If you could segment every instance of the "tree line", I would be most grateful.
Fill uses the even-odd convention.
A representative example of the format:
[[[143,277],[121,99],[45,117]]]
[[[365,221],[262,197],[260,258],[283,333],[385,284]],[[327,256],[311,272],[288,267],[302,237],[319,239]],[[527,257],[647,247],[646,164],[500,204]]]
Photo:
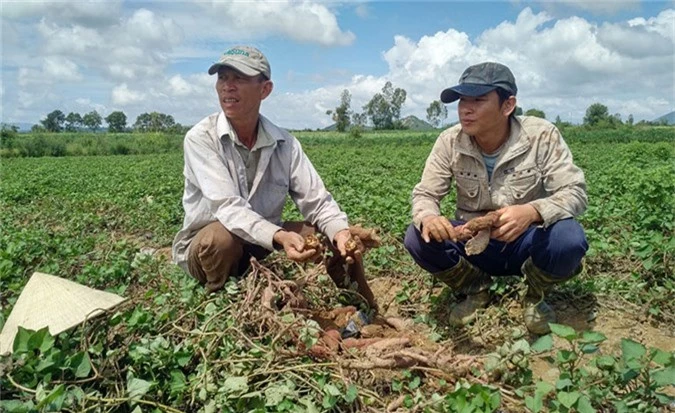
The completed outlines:
[[[127,126],[127,115],[121,111],[114,111],[104,118],[95,110],[83,115],[72,111],[66,115],[58,109],[51,112],[37,124],[31,128],[31,132],[75,132],[86,129],[96,133],[106,121],[108,133],[142,132],[158,132],[184,134],[190,127],[176,123],[172,115],[157,112],[143,113],[139,115],[133,125]],[[401,88],[395,88],[391,82],[387,81],[381,91],[375,94],[363,108],[362,112],[355,112],[351,107],[351,93],[345,88],[340,95],[340,102],[337,108],[325,111],[335,123],[337,131],[342,132],[351,129],[357,133],[369,124],[376,130],[406,129],[406,125],[401,121],[401,110],[407,98],[407,92]],[[606,128],[615,128],[622,125],[634,125],[634,119],[632,113],[624,122],[620,114],[610,114],[607,106],[600,103],[593,103],[586,110],[582,125],[589,127]],[[426,118],[429,124],[436,128],[441,127],[448,115],[447,106],[438,100],[433,100],[426,110]],[[546,119],[545,112],[534,107],[523,112],[523,108],[516,106],[515,115],[533,116]],[[642,120],[636,125],[659,125],[668,124],[665,120],[661,122],[651,122]],[[558,115],[554,122],[559,127],[571,126],[571,123],[563,121]]]
[[[114,111],[104,118],[95,110],[83,115],[75,112],[71,112],[66,115],[60,110],[57,109],[47,114],[45,118],[31,128],[31,132],[50,132],[55,133],[64,132],[77,132],[84,128],[94,132],[98,131],[102,126],[104,120],[107,124],[107,130],[111,133],[139,132],[143,133],[148,132],[185,133],[188,128],[176,122],[172,116],[163,113],[155,112],[140,114],[132,126],[127,127],[127,117],[125,113],[121,111]]]
[[[340,95],[340,101],[337,107],[326,111],[335,124],[337,131],[342,132],[352,130],[360,131],[369,122],[376,130],[397,129],[405,129],[406,127],[400,118],[402,105],[406,102],[407,92],[401,88],[395,88],[391,82],[387,81],[381,91],[375,94],[367,104],[362,107],[363,111],[359,113],[351,109],[351,92],[345,88]],[[606,128],[613,128],[623,125],[631,126],[635,123],[632,113],[624,123],[619,113],[611,115],[607,107],[600,103],[593,103],[587,108],[582,125],[589,127]],[[426,110],[426,118],[429,124],[436,128],[442,126],[448,115],[447,107],[439,100],[433,100]],[[525,111],[518,105],[515,110],[515,116],[525,115],[547,119],[544,111],[536,108],[532,108]],[[554,123],[559,127],[572,125],[571,123],[563,121],[557,116]],[[668,124],[664,122],[652,122],[641,120],[637,125],[655,125]]]

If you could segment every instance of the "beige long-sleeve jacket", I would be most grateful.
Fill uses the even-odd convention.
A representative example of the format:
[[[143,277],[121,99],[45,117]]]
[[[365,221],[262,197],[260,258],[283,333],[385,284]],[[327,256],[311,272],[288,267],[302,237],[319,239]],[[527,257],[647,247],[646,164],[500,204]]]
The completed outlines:
[[[413,222],[419,230],[422,218],[431,215],[441,215],[440,202],[448,193],[454,180],[457,190],[457,198],[455,218],[465,221],[493,210],[512,205],[530,204],[540,213],[545,227],[565,218],[574,217],[582,213],[587,207],[586,185],[583,171],[573,163],[572,155],[557,128],[548,121],[534,117],[523,116],[511,119],[511,133],[497,160],[490,181],[480,149],[471,137],[464,133],[459,124],[441,132],[428,158],[420,181],[413,190],[412,197]]]
[[[262,148],[252,187],[249,192],[245,164],[235,148],[230,127],[224,114],[220,112],[207,117],[194,126],[186,135],[184,142],[184,169],[185,185],[183,197],[183,205],[185,212],[183,226],[173,240],[173,261],[185,269],[190,242],[201,228],[212,222],[219,221],[231,232],[246,241],[273,250],[273,235],[281,228],[281,217],[287,196],[291,197],[305,219],[315,225],[331,240],[338,231],[348,228],[347,217],[326,189],[321,179],[302,149],[298,139],[260,115],[260,127],[274,140],[274,144]]]

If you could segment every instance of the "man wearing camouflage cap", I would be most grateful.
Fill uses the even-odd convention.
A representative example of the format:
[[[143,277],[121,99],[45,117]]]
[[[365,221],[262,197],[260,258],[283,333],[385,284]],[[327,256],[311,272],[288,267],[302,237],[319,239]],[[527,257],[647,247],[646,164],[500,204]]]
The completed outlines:
[[[345,271],[354,270],[354,266],[363,267],[359,251],[354,258],[346,256],[346,243],[352,239],[346,215],[331,196],[295,137],[275,125],[259,113],[261,103],[273,90],[270,65],[267,59],[258,49],[247,46],[236,46],[226,51],[208,70],[209,75],[217,74],[216,88],[221,110],[205,118],[187,132],[184,142],[184,172],[185,182],[183,200],[185,214],[183,226],[174,239],[173,260],[206,287],[209,292],[221,289],[230,275],[243,275],[251,257],[262,258],[274,249],[282,249],[290,259],[301,262],[316,258],[320,251],[305,248],[304,236],[314,233],[317,229],[329,239],[328,246],[335,252],[328,272],[338,284],[346,279]],[[292,199],[307,222],[280,222],[287,195]],[[357,289],[371,306],[375,306],[373,294],[364,279]]]
[[[543,300],[547,292],[556,284],[566,281],[578,273],[582,259],[588,248],[583,229],[574,218],[585,210],[587,201],[584,173],[574,164],[570,151],[557,128],[546,120],[528,116],[514,116],[517,90],[514,76],[505,65],[487,62],[468,67],[459,79],[459,85],[442,90],[441,99],[445,104],[458,100],[459,124],[442,132],[429,155],[420,181],[413,190],[412,201],[413,224],[409,227],[405,237],[405,246],[419,265],[458,292],[466,295],[466,299],[455,306],[450,314],[450,323],[460,327],[474,320],[476,311],[489,303],[491,276],[523,275],[528,288],[524,301],[524,317],[527,328],[534,334],[546,334],[549,330],[548,323],[555,322],[555,312]],[[494,210],[498,216],[491,230],[489,243],[483,253],[468,255],[461,235],[465,235],[464,222]],[[455,220],[450,221],[441,214],[440,202],[449,192],[453,183],[457,194]]]

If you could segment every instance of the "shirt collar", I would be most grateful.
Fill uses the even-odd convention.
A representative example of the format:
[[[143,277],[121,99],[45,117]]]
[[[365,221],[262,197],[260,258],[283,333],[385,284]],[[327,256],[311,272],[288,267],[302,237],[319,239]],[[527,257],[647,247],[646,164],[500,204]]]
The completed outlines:
[[[239,139],[236,132],[232,127],[229,121],[222,111],[218,117],[216,123],[216,133],[221,139],[227,135],[236,145],[245,146]],[[252,151],[263,147],[275,145],[275,140],[270,135],[264,125],[263,118],[261,115],[258,122],[258,133],[256,142],[250,150]]]

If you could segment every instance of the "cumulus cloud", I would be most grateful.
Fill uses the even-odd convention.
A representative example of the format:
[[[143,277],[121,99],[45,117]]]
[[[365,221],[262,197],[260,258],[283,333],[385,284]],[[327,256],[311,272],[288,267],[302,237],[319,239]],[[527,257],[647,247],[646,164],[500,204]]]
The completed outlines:
[[[211,45],[226,42],[262,41],[269,36],[325,46],[351,45],[356,36],[338,24],[339,8],[363,17],[368,10],[364,4],[341,5],[333,3],[287,1],[273,2],[212,2],[144,4],[145,8],[119,7],[120,3],[86,2],[12,2],[9,8],[3,3],[3,109],[5,114],[47,113],[57,106],[70,111],[76,96],[86,100],[74,108],[114,107],[130,117],[150,110],[171,114],[182,123],[193,123],[219,107],[213,87],[214,79],[202,72],[204,68],[183,70],[197,59],[212,59]],[[636,120],[650,119],[673,110],[674,9],[665,10],[656,16],[604,23],[575,16],[560,18],[551,10],[536,12],[528,6],[517,17],[472,36],[454,27],[416,38],[399,35],[392,37],[391,46],[379,52],[387,72],[377,76],[362,74],[303,73],[298,75],[330,86],[284,93],[282,83],[298,83],[281,76],[274,93],[263,103],[263,113],[282,126],[296,128],[327,126],[333,122],[324,112],[337,106],[343,88],[352,92],[352,109],[358,112],[387,80],[409,93],[402,113],[425,118],[425,110],[445,87],[455,84],[463,70],[469,65],[488,60],[499,61],[511,67],[519,83],[518,103],[526,109],[534,107],[544,110],[549,118],[559,115],[565,120],[580,122],[588,105],[597,101],[607,105],[611,113],[633,114]],[[348,70],[337,64],[330,71]],[[201,15],[185,13],[188,6]],[[453,121],[454,107],[448,108]]]
[[[131,90],[128,87],[126,83],[120,85],[113,88],[112,93],[112,101],[113,105],[123,106],[136,103],[141,102],[145,100],[146,96],[143,92]]]
[[[506,21],[484,32],[472,42],[466,33],[451,29],[415,40],[402,36],[395,36],[392,47],[381,54],[389,69],[385,76],[373,77],[354,77],[349,83],[303,92],[271,97],[265,108],[283,125],[289,127],[304,127],[309,112],[314,124],[327,125],[332,123],[324,111],[337,105],[341,91],[346,88],[353,93],[352,108],[358,111],[382,86],[386,80],[392,80],[394,87],[403,87],[408,93],[403,112],[425,118],[425,110],[432,100],[438,100],[441,89],[455,84],[465,67],[483,61],[498,61],[508,65],[515,74],[519,87],[518,102],[526,109],[535,107],[544,110],[551,119],[558,115],[567,120],[580,123],[588,106],[598,101],[608,105],[611,113],[634,114],[636,119],[650,119],[672,110],[673,82],[672,70],[674,57],[672,33],[674,10],[666,10],[654,18],[599,25],[577,16],[557,20],[546,12],[536,13],[526,7],[514,21]],[[643,47],[638,52],[638,43],[646,38],[653,47]],[[457,118],[451,105],[449,120]],[[314,107],[308,108],[304,102],[315,102]],[[302,112],[305,119],[293,115]]]
[[[349,31],[343,31],[338,24],[336,14],[326,6],[318,2],[285,0],[270,2],[243,2],[235,0],[225,1],[214,0],[210,2],[196,1],[196,4],[207,9],[214,24],[201,24],[200,28],[192,27],[203,34],[214,35],[213,28],[218,27],[219,35],[223,38],[247,38],[254,39],[272,35],[280,35],[300,42],[315,43],[327,46],[343,46],[351,44],[355,39],[355,35]]]
[[[0,10],[0,15],[5,19],[12,20],[28,18],[38,16],[49,16],[56,21],[64,23],[72,23],[90,26],[99,26],[114,23],[121,12],[122,0],[78,1],[60,1],[48,0],[44,1],[33,0],[29,1],[18,1],[4,2]]]

